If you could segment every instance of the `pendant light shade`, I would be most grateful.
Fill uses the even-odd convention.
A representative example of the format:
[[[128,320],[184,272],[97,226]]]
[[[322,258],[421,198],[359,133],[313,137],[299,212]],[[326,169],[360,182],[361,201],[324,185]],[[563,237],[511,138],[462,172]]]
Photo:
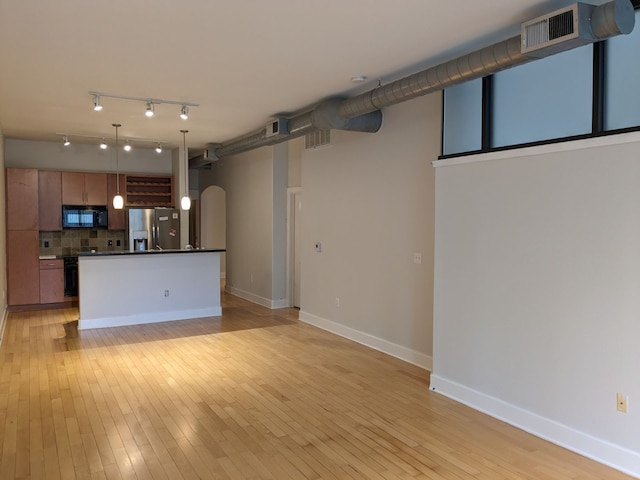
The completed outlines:
[[[183,195],[181,199],[181,210],[190,210],[191,205],[191,201],[189,195],[188,177],[189,173],[189,166],[188,155],[186,145],[186,133],[188,133],[188,130],[179,130],[183,135],[183,148],[185,160],[185,190]]]
[[[119,194],[119,170],[118,133],[118,129],[122,124],[115,124],[115,123],[111,125],[114,126],[116,131],[116,146],[115,150],[116,158],[116,188],[117,192],[113,199],[113,205],[114,209],[119,210],[123,209],[124,205],[124,201],[123,197]]]
[[[124,200],[122,196],[118,194],[116,194],[113,199],[113,207],[118,210],[123,209],[124,205]]]

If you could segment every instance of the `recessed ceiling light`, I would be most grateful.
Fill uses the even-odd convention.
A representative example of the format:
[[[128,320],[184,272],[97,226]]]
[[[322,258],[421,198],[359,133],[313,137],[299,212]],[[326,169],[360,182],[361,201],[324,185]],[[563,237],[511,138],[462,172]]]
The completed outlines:
[[[363,75],[356,75],[351,77],[351,82],[356,83],[362,83],[366,81],[367,77]]]

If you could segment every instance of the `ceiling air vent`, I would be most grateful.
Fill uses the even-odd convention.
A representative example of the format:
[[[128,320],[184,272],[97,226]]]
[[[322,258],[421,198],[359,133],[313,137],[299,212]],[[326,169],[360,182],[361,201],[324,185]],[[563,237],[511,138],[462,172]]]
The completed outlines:
[[[330,145],[331,141],[331,130],[315,130],[305,135],[305,149],[308,150]]]
[[[577,3],[540,17],[521,24],[522,54],[534,57],[544,57],[565,50],[592,42],[594,38],[590,26],[590,16],[595,6],[582,3]]]

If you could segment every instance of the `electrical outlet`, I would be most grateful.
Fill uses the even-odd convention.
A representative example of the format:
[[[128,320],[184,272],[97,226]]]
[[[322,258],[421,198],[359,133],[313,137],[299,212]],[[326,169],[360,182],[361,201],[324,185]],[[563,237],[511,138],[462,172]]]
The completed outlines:
[[[340,307],[340,299],[341,298],[337,297],[335,299],[335,305],[336,307]]]
[[[627,396],[622,394],[623,393],[617,393],[617,410],[623,413],[628,413],[628,398]]]
[[[422,264],[422,254],[420,253],[415,253],[414,252],[413,257],[414,264]]]
[[[164,291],[164,297],[169,297],[169,291],[168,289]]]

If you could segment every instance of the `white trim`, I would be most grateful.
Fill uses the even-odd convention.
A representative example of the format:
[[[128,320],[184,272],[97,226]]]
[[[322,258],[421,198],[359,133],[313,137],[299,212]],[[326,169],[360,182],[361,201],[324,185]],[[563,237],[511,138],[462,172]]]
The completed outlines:
[[[108,317],[84,319],[78,320],[78,330],[98,328],[105,328],[146,324],[160,322],[184,320],[217,316],[221,316],[222,312],[221,307],[211,307],[209,308],[170,312],[165,312],[138,314],[128,316]]]
[[[570,427],[485,394],[439,376],[432,373],[430,381],[431,390],[464,404],[470,407],[574,452],[640,479],[640,454],[636,452],[602,440]]]
[[[265,307],[271,309],[287,308],[287,299],[272,300],[231,286],[226,286],[225,291],[230,294],[251,302]]]
[[[465,156],[455,157],[439,160],[432,161],[431,163],[434,168],[505,159],[522,157],[552,153],[578,150],[606,146],[640,142],[640,132],[629,132],[627,133],[610,135],[570,141],[497,151]]]
[[[341,324],[328,320],[322,318],[301,310],[299,313],[299,320],[364,345],[425,369],[431,371],[433,363],[432,357],[408,348],[351,328]]]
[[[6,304],[3,311],[2,316],[0,320],[0,346],[2,343],[3,338],[4,340],[4,332],[6,325],[8,317],[8,310]]]
[[[294,217],[295,203],[294,205],[295,195],[301,193],[301,187],[289,187],[287,190],[287,229],[286,236],[287,236],[286,249],[286,307],[293,307],[293,300],[294,262],[294,250],[293,248],[295,239],[294,236],[295,234],[294,229],[291,224]]]

